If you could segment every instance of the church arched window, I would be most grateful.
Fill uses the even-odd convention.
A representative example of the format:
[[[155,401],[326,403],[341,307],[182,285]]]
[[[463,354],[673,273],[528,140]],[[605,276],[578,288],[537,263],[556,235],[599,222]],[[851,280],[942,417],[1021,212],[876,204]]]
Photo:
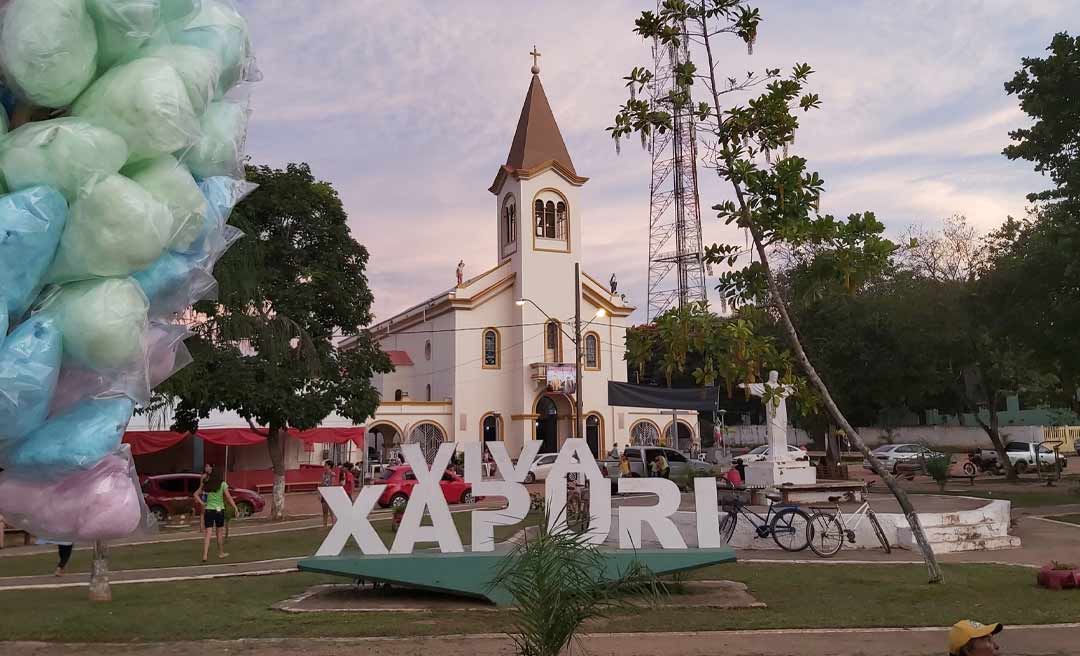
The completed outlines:
[[[498,331],[492,327],[483,331],[483,368],[490,369],[498,369],[500,366],[500,336]]]
[[[507,195],[503,206],[502,221],[503,243],[507,245],[516,242],[516,203],[513,195]]]
[[[551,363],[557,363],[561,361],[561,344],[560,325],[556,320],[550,320],[545,326],[545,361]]]
[[[555,232],[556,238],[564,240],[567,239],[567,208],[565,203],[560,201],[556,205],[555,214],[556,212],[556,221]]]
[[[599,349],[600,343],[599,337],[596,333],[590,332],[584,338],[585,347],[584,351],[585,367],[587,369],[599,370],[600,366],[600,353]]]
[[[541,238],[545,237],[544,204],[543,200],[535,200],[535,235]]]

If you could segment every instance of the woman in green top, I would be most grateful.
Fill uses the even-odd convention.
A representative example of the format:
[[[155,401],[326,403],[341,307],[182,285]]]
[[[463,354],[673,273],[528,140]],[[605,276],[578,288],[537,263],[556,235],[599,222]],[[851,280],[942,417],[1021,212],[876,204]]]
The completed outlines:
[[[234,514],[237,514],[237,507],[229,492],[220,469],[215,467],[208,475],[204,477],[202,483],[194,495],[196,505],[202,504],[202,494],[206,494],[203,520],[205,533],[202,563],[207,561],[212,534],[212,530],[216,528],[217,541],[220,560],[225,558],[229,555],[224,552],[224,544],[223,529],[225,522],[225,502],[230,505]]]

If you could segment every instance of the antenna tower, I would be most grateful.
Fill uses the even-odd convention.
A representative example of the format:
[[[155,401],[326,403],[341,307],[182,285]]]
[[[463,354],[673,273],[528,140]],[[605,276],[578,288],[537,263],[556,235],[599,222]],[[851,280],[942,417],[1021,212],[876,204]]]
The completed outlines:
[[[652,320],[672,307],[682,307],[690,303],[706,300],[705,274],[697,170],[696,123],[690,98],[676,111],[669,97],[677,90],[689,95],[689,89],[676,89],[675,68],[688,60],[686,29],[678,47],[664,45],[654,40],[653,47],[654,64],[650,95],[654,107],[665,108],[672,117],[673,130],[661,134],[653,130],[649,145],[652,167],[650,190],[649,243],[648,319]]]

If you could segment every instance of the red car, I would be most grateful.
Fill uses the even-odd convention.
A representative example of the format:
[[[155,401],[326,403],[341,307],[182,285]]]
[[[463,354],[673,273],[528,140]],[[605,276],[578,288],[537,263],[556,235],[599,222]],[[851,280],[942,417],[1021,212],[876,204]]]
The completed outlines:
[[[181,514],[191,514],[194,509],[193,496],[199,486],[200,474],[170,474],[149,477],[144,480],[142,486],[145,501],[149,509],[161,523],[170,515]],[[237,505],[238,517],[247,517],[262,511],[265,506],[262,496],[253,491],[239,488],[230,488],[229,491]]]
[[[377,483],[386,486],[378,501],[381,507],[403,508],[407,502],[417,481],[410,466],[394,466],[386,469]],[[474,501],[471,485],[455,473],[448,471],[443,474],[440,486],[447,503],[469,504]]]

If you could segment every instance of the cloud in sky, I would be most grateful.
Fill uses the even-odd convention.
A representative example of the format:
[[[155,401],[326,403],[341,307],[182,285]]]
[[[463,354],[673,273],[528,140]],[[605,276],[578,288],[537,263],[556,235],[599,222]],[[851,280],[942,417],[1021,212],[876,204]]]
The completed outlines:
[[[585,268],[602,280],[615,271],[632,302],[645,307],[649,158],[632,142],[618,156],[605,130],[626,95],[621,78],[634,66],[650,63],[649,48],[631,31],[635,17],[649,2],[556,0],[528,4],[496,1],[348,0],[243,0],[265,79],[253,90],[254,112],[248,145],[254,161],[279,166],[291,161],[308,161],[316,175],[335,184],[346,204],[354,236],[372,251],[369,274],[376,296],[376,315],[383,317],[452,285],[455,263],[463,257],[474,274],[495,264],[495,199],[486,190],[507,153],[528,84],[533,43],[540,49],[543,82],[578,172],[592,178],[583,190]],[[759,3],[764,19],[753,57],[735,42],[719,49],[720,69],[734,74],[808,61],[816,71],[811,85],[824,101],[822,109],[804,116],[795,147],[827,181],[822,210],[838,215],[872,209],[895,235],[916,223],[932,225],[958,212],[984,230],[1025,211],[1024,195],[1047,185],[1026,162],[1009,162],[1000,154],[1010,131],[1027,120],[1002,89],[1024,56],[1039,56],[1055,32],[1080,30],[1080,11],[1072,0],[997,0],[909,1],[904,3],[764,0]],[[702,217],[705,243],[743,240],[705,210]],[[705,209],[727,196],[725,188],[703,171],[700,198]]]

